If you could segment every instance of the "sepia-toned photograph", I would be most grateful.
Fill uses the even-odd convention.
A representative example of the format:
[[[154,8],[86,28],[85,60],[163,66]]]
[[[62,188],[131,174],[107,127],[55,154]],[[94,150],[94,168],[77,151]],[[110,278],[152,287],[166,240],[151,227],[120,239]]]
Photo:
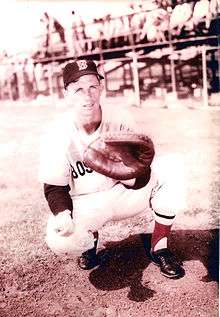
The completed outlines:
[[[219,313],[219,252],[220,166],[220,0],[8,0],[0,4],[0,246],[0,317],[217,317]]]

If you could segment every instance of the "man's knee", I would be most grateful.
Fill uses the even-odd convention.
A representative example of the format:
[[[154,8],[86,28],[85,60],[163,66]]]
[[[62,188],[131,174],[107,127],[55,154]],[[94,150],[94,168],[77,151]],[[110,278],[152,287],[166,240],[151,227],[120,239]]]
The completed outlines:
[[[157,179],[159,183],[167,183],[170,185],[181,184],[184,182],[185,176],[185,165],[183,157],[181,154],[177,154],[173,153],[175,154],[169,154],[156,157],[152,165],[152,172],[155,176]]]
[[[156,212],[165,216],[170,217],[175,216],[179,212],[184,210],[187,208],[186,199],[186,189],[185,168],[183,159],[181,155],[177,154],[169,154],[171,155],[162,156],[156,160],[153,167],[153,171],[155,179],[156,184],[152,190],[150,201],[152,209]]]

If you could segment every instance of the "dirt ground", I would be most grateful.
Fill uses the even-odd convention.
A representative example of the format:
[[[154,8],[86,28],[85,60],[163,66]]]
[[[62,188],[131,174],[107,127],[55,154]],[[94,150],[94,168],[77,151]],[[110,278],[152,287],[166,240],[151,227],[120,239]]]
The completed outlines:
[[[0,217],[1,266],[0,271],[0,317],[76,317],[140,317],[145,316],[154,317],[193,316],[211,317],[218,316],[218,229],[220,171],[219,158],[220,133],[219,129],[220,113],[218,109],[191,109],[187,108],[163,109],[156,107],[142,108],[139,112],[134,112],[141,124],[145,126],[146,132],[153,135],[159,153],[179,151],[183,154],[187,165],[188,187],[188,210],[182,214],[177,216],[169,246],[182,261],[186,272],[183,278],[176,280],[169,280],[161,275],[158,268],[152,264],[144,251],[141,232],[149,232],[144,241],[148,246],[152,227],[152,216],[150,210],[143,215],[116,223],[107,224],[100,232],[100,256],[107,251],[110,256],[107,263],[90,271],[82,271],[77,267],[76,259],[58,258],[47,247],[44,241],[46,223],[49,212],[43,196],[41,185],[37,181],[40,136],[46,123],[55,115],[65,111],[60,107],[55,109],[50,106],[31,107],[23,106],[1,106],[0,111],[0,190],[1,194]]]

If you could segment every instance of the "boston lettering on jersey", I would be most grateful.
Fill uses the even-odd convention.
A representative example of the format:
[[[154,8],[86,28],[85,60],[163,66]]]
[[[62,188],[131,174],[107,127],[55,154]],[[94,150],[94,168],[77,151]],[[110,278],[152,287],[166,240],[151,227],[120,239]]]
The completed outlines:
[[[70,164],[71,165],[71,169],[72,177],[75,179],[79,177],[80,176],[78,175],[83,176],[87,173],[92,173],[93,171],[92,169],[88,167],[81,161],[77,161],[75,164],[75,167]]]

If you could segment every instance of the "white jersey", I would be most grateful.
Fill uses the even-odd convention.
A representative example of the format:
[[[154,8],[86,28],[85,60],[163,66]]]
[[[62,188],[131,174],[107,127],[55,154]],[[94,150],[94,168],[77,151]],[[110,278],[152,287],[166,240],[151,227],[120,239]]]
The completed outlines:
[[[118,181],[105,176],[92,170],[83,163],[82,155],[84,150],[90,142],[96,138],[99,133],[99,129],[90,135],[86,134],[85,132],[78,129],[72,116],[67,114],[57,121],[43,139],[41,146],[41,150],[39,174],[39,178],[40,182],[60,186],[70,185],[71,190],[70,193],[71,196],[76,196],[103,191],[112,188]]]

